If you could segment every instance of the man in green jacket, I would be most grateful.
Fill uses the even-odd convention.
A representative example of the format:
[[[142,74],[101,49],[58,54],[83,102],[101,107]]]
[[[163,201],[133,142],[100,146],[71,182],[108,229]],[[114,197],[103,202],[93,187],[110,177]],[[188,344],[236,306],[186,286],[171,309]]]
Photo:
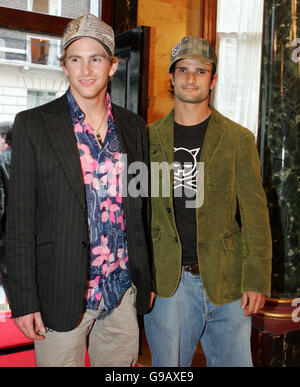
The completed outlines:
[[[251,315],[258,312],[264,306],[265,296],[270,296],[271,264],[272,254],[270,229],[266,198],[261,182],[260,163],[253,134],[222,115],[210,105],[210,94],[217,82],[216,68],[217,56],[208,41],[194,37],[184,37],[172,50],[169,71],[174,97],[174,109],[165,117],[150,126],[150,151],[152,178],[152,228],[153,250],[156,270],[157,296],[153,309],[145,318],[145,328],[154,366],[190,366],[199,338],[209,366],[252,366],[250,345]],[[166,195],[165,182],[170,180],[170,188]],[[166,173],[165,164],[173,166]]]

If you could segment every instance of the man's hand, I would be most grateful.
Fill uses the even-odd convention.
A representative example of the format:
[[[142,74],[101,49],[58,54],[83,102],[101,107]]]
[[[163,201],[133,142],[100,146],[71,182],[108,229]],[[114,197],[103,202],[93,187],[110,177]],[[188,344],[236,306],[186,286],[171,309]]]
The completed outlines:
[[[263,294],[255,292],[244,292],[242,296],[242,309],[245,310],[244,316],[247,316],[258,313],[264,306],[266,297]]]
[[[35,312],[37,313],[34,313],[15,318],[14,317],[14,321],[16,325],[19,329],[28,339],[37,340],[42,340],[46,338],[43,335],[43,333],[46,333],[46,330],[42,320],[40,312]]]
[[[150,298],[149,309],[151,309],[153,304],[153,302],[156,296],[156,293],[155,292],[151,292],[150,294]]]

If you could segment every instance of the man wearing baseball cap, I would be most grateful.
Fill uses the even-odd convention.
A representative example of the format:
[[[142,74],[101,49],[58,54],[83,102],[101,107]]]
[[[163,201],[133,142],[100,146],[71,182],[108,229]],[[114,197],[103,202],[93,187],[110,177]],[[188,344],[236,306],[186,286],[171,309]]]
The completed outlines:
[[[130,183],[134,175],[127,175],[126,163],[139,161],[147,164],[148,144],[144,121],[134,113],[113,104],[107,91],[108,82],[117,70],[118,62],[114,55],[114,31],[96,16],[89,14],[72,21],[67,25],[62,39],[63,53],[61,58],[62,68],[69,80],[70,86],[65,95],[43,106],[18,114],[15,118],[10,193],[8,208],[7,241],[8,283],[12,316],[19,329],[29,338],[35,340],[36,361],[38,366],[83,366],[87,348],[92,366],[133,366],[137,361],[139,340],[137,315],[148,311],[155,287],[149,253],[149,235],[148,198],[140,196],[123,196],[122,185]]]
[[[144,317],[146,333],[152,356],[152,365],[164,367],[190,366],[199,340],[205,353],[207,366],[252,366],[250,345],[251,315],[258,312],[263,307],[266,295],[270,295],[271,261],[271,240],[267,204],[260,176],[260,165],[253,134],[249,131],[220,114],[210,103],[210,94],[217,82],[217,58],[214,50],[208,41],[197,37],[186,36],[172,49],[169,69],[171,89],[174,98],[174,108],[169,114],[150,126],[150,160],[152,164],[170,163],[175,171],[164,177],[171,181],[169,197],[161,196],[151,198],[152,217],[151,224],[157,293],[152,311]],[[164,173],[160,173],[159,186],[163,184]]]

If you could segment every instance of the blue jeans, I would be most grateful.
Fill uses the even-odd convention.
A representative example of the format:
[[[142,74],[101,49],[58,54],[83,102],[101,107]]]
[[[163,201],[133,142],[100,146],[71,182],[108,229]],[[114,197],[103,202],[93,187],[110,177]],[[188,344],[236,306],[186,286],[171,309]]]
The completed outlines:
[[[157,297],[152,311],[144,316],[145,331],[152,356],[152,367],[190,367],[199,339],[206,358],[207,367],[252,367],[252,361],[250,344],[251,328],[251,317],[244,317],[240,299],[222,306],[216,306],[209,301],[205,294],[200,276],[193,275],[188,272],[183,271],[179,286],[175,294],[169,298]]]

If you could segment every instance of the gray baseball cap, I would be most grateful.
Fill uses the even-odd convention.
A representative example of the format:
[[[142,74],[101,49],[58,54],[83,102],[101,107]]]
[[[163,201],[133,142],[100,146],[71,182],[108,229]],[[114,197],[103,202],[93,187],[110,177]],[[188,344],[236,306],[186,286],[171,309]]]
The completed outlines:
[[[92,14],[87,14],[73,20],[66,25],[62,39],[62,43],[63,49],[66,49],[68,45],[79,38],[90,37],[95,39],[102,45],[109,55],[114,55],[115,41],[114,32],[112,28],[97,17]]]
[[[183,59],[190,59],[199,60],[200,63],[207,64],[213,64],[217,67],[217,57],[215,51],[209,42],[206,40],[198,37],[186,36],[173,48],[171,53],[170,60],[170,65],[167,72],[170,72],[171,68],[176,61]]]

